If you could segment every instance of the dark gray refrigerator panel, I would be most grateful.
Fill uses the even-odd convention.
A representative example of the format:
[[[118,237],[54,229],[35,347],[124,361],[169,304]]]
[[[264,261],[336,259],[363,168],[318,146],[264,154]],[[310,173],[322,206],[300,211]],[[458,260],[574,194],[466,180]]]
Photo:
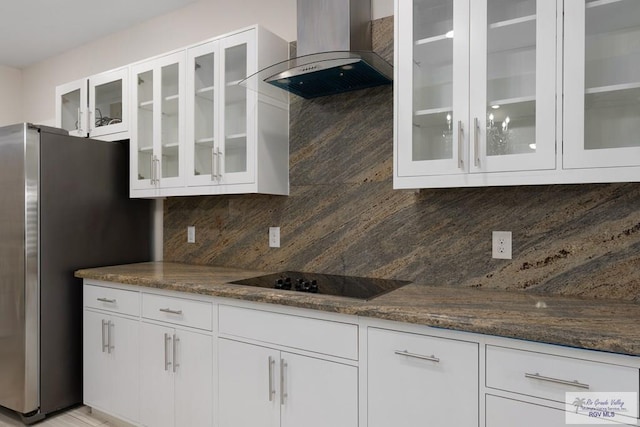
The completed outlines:
[[[11,293],[13,298],[11,315],[0,314],[0,348],[11,348],[0,351],[0,405],[27,415],[28,419],[35,420],[48,413],[82,402],[82,280],[74,278],[73,272],[79,268],[147,261],[151,259],[152,241],[152,204],[149,200],[129,199],[128,166],[128,144],[124,142],[107,142],[71,137],[55,129],[24,125],[24,170],[31,170],[35,164],[36,177],[25,177],[22,187],[14,172],[6,173],[4,168],[0,169],[0,190],[10,187],[15,196],[0,195],[0,242],[10,237],[15,242],[6,247],[0,243],[0,296],[4,292]],[[3,149],[0,141],[0,165],[5,164],[4,153],[19,163],[19,153]],[[12,224],[19,217],[24,217],[23,231],[18,232]],[[2,341],[2,330],[10,331],[6,347]],[[5,254],[12,260],[11,265],[5,265]],[[26,267],[21,268],[22,258]]]

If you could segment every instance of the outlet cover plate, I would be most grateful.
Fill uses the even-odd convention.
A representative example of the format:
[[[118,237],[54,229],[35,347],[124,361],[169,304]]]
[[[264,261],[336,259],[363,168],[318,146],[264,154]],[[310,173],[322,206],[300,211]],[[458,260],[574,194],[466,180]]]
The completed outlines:
[[[188,226],[187,229],[187,242],[190,243],[195,243],[195,226]]]
[[[269,227],[269,247],[275,248],[279,248],[280,246],[280,227]]]
[[[512,259],[512,231],[493,231],[492,236],[492,258],[497,259]]]

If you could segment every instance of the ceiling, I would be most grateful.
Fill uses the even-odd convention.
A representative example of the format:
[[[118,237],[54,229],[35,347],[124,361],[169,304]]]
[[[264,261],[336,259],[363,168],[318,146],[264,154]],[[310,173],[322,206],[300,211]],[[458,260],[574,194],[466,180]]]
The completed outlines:
[[[0,65],[22,68],[34,63],[142,22],[195,2],[197,0],[0,0]]]

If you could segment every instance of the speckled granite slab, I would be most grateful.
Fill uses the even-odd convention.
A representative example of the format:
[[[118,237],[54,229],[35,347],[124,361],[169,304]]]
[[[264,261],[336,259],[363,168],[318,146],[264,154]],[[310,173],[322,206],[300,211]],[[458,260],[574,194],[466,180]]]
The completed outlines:
[[[437,287],[412,284],[367,302],[338,297],[314,294],[301,294],[288,291],[233,285],[227,282],[261,275],[266,272],[230,268],[156,262],[80,270],[75,275],[81,278],[108,281],[168,290],[262,302],[446,328],[455,330],[479,333],[640,356],[640,305],[628,302],[559,296],[540,296],[522,292],[480,289],[466,289],[447,287]]]

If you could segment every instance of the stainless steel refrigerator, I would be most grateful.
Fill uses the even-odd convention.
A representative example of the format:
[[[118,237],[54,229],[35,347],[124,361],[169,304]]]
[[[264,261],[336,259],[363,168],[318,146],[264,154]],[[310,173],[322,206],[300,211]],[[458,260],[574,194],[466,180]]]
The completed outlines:
[[[20,413],[25,424],[35,422],[50,413],[82,402],[82,288],[80,279],[74,278],[74,271],[81,268],[146,261],[151,259],[152,241],[152,206],[149,200],[129,199],[128,142],[106,142],[68,136],[63,130],[28,124],[18,124],[0,128],[0,405]]]

